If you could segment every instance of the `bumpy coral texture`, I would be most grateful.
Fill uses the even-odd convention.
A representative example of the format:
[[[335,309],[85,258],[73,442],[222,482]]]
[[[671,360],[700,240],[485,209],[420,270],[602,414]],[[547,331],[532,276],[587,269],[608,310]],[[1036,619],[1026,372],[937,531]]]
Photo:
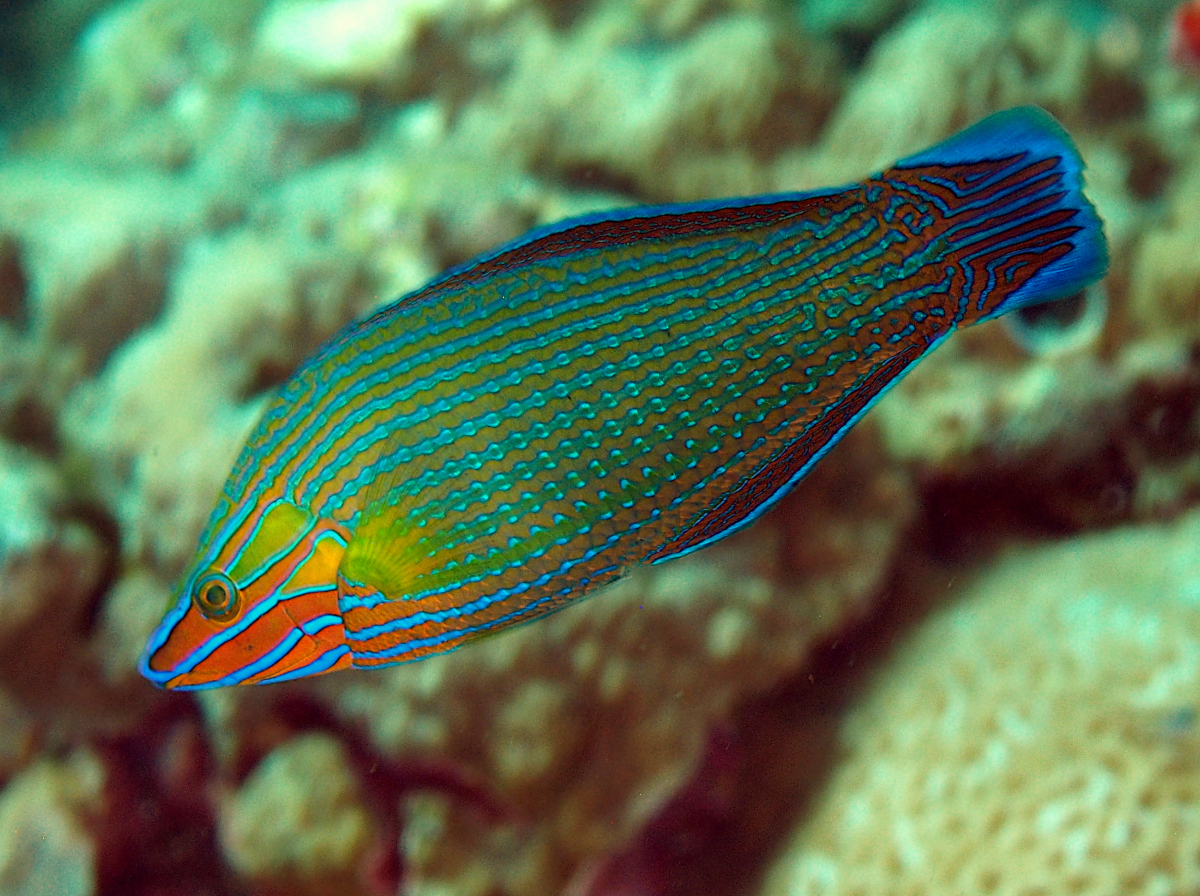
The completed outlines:
[[[319,878],[353,865],[365,846],[368,824],[358,800],[344,751],[338,742],[325,734],[311,733],[294,738],[269,754],[225,807],[220,828],[225,854],[237,870],[251,878],[265,871],[264,865],[275,865],[271,870],[304,878]]]
[[[861,894],[1159,894],[1193,892],[1200,886],[1200,721],[1196,716],[1200,665],[1200,513],[1171,525],[1124,529],[1062,545],[1012,550],[956,595],[951,605],[925,622],[883,670],[844,730],[848,755],[771,876],[762,896]]]

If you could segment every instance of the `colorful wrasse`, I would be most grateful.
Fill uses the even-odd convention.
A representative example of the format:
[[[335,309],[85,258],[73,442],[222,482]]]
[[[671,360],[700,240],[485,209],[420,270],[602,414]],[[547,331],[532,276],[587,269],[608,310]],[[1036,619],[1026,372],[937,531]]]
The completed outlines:
[[[139,668],[161,686],[193,688],[280,681],[351,667],[368,668],[417,659],[556,610],[637,566],[666,560],[710,544],[751,522],[787,492],[899,376],[958,327],[1075,292],[1102,274],[1108,261],[1100,221],[1081,191],[1081,163],[1066,134],[1043,111],[1025,108],[1000,114],[863,182],[844,189],[612,212],[545,227],[448,273],[337,335],[284,384],[241,453],[209,523],[177,602],[152,637]]]

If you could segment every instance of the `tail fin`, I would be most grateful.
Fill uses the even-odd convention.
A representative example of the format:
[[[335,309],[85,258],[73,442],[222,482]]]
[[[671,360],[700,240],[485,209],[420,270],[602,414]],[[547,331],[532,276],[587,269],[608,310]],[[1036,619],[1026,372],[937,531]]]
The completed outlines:
[[[961,323],[990,319],[1020,307],[1051,301],[1075,293],[1104,274],[1109,260],[1101,221],[1083,191],[1083,163],[1069,136],[1047,112],[1030,106],[996,113],[942,143],[900,161],[881,175],[882,179],[937,205],[945,218],[943,234],[966,278],[966,306],[962,310]]]

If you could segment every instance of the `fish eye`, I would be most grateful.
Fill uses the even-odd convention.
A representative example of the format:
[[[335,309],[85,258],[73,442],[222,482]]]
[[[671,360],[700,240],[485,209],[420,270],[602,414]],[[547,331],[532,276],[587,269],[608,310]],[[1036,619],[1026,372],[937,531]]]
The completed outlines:
[[[198,611],[208,620],[220,623],[231,621],[239,612],[241,605],[240,591],[228,576],[218,570],[210,570],[198,578],[193,589],[193,601]]]

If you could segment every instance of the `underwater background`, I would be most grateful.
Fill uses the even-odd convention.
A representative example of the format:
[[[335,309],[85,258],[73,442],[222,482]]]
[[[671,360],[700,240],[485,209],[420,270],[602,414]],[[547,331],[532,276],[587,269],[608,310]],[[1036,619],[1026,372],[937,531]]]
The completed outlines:
[[[0,4],[0,894],[377,894],[563,896],[926,894],[1192,894],[1200,892],[1200,11],[1156,0],[992,3],[806,0],[10,0]],[[1109,275],[1057,314],[1030,314],[958,333],[890,392],[784,501],[748,530],[682,560],[643,570],[549,619],[419,663],[258,688],[167,694],[138,676],[135,661],[166,607],[236,454],[274,387],[341,325],[537,224],[614,206],[819,188],[860,178],[995,111],[1024,103],[1047,108],[1077,141],[1111,248]]]

